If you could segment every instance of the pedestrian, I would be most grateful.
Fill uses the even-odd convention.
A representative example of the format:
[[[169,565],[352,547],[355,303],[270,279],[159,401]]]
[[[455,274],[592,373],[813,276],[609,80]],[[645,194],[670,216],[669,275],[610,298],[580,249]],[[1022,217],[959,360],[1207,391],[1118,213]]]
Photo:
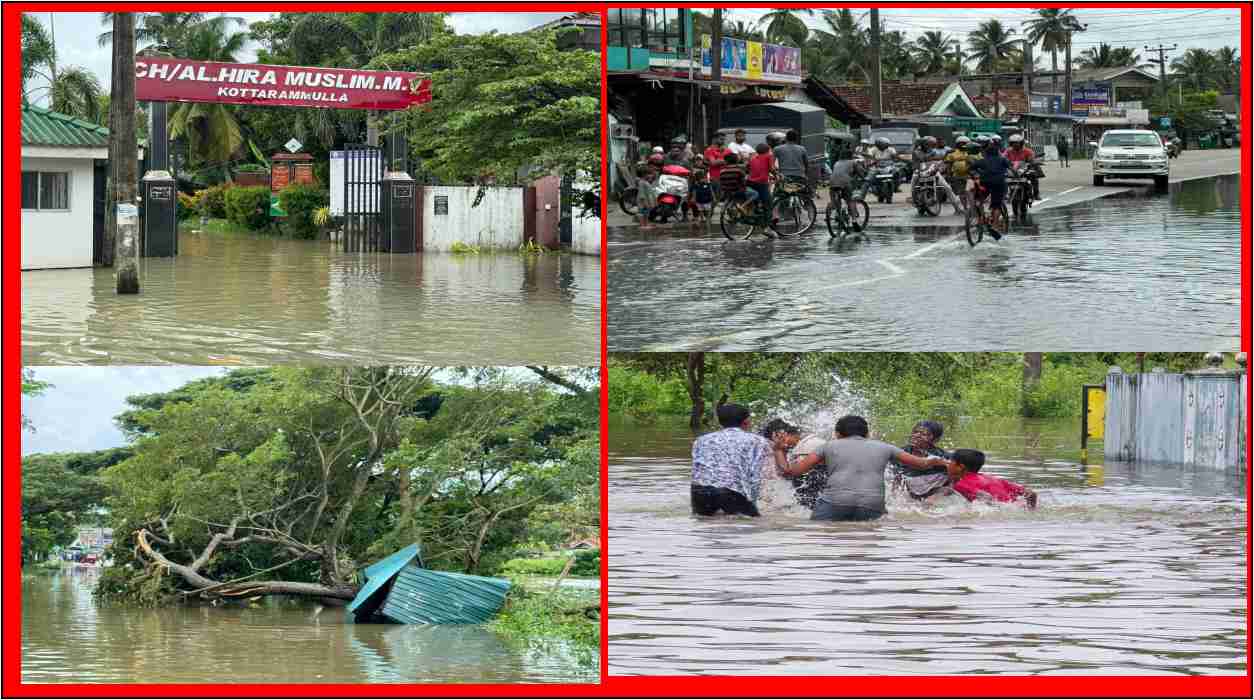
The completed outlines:
[[[756,517],[760,515],[756,505],[763,479],[763,466],[773,453],[786,465],[785,434],[779,433],[777,438],[770,439],[751,432],[751,415],[749,409],[737,404],[723,404],[715,410],[722,430],[700,436],[694,441],[692,452],[691,508],[695,515],[712,516],[721,511],[726,514]],[[783,466],[777,460],[776,469]]]
[[[673,165],[688,168],[690,167],[690,159],[684,154],[684,146],[681,142],[675,141],[672,145],[664,160],[664,165]]]
[[[656,207],[658,193],[655,183],[659,172],[654,168],[646,165],[637,168],[637,200],[639,209],[640,225],[640,230],[648,230],[654,228],[649,222],[650,209]]]
[[[815,453],[801,459],[794,464],[779,468],[780,475],[786,477],[799,476],[808,472],[820,463],[825,463],[829,473],[828,484],[815,503],[811,518],[815,520],[855,521],[876,519],[883,516],[886,510],[884,471],[893,460],[907,467],[922,470],[946,465],[948,460],[938,457],[920,457],[887,443],[868,439],[869,426],[862,416],[847,415],[838,420],[835,427],[835,439],[827,443]]]
[[[699,224],[703,223],[708,226],[711,220],[715,197],[713,185],[708,175],[708,171],[704,169],[694,170],[693,182],[690,188],[690,194],[693,212],[692,226],[695,230]]]
[[[1069,167],[1069,143],[1066,136],[1059,136],[1057,143],[1057,149],[1059,161],[1061,167]]]
[[[736,154],[742,163],[748,163],[755,153],[755,148],[746,142],[746,133],[744,129],[737,129],[734,133],[734,142],[728,145],[728,150]]]
[[[716,200],[721,198],[719,190],[719,181],[722,167],[725,163],[725,158],[729,151],[724,144],[724,136],[720,133],[716,133],[713,138],[713,142],[704,150],[704,160],[708,169],[709,180],[713,187]]]

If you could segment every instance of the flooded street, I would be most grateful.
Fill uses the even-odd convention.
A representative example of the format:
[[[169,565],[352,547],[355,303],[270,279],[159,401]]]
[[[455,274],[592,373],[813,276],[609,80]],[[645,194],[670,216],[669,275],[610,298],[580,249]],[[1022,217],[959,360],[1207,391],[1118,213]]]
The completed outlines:
[[[599,675],[597,653],[576,653],[559,643],[538,649],[518,649],[487,627],[468,625],[371,625],[346,622],[344,609],[275,600],[253,607],[192,607],[149,609],[96,606],[90,594],[99,570],[79,568],[51,574],[22,574],[22,683],[434,683],[597,682]]]
[[[976,447],[989,453],[984,472],[1017,481],[1040,492],[1040,508],[1033,513],[1014,506],[951,504],[932,510],[890,499],[888,516],[870,523],[812,523],[779,481],[771,483],[761,519],[691,517],[688,498],[692,436],[680,421],[655,426],[612,418],[609,428],[609,674],[879,675],[910,674],[1246,674],[1246,505],[1245,474],[1165,465],[1101,464],[1101,448],[1091,449],[1099,465],[1080,466],[1076,420],[969,419],[947,426],[943,447]],[[871,422],[891,443],[904,443],[912,419]]]
[[[523,256],[511,252],[475,255],[429,254],[422,255],[348,254],[335,250],[331,243],[242,236],[202,235],[181,233],[178,258],[141,258],[141,295],[117,296],[112,269],[39,270],[22,272],[22,364],[363,364],[386,363],[515,365],[519,364],[590,365],[599,359],[600,259],[566,254]]]
[[[1145,351],[1235,349],[1239,343],[1240,247],[1239,181],[1234,176],[1173,183],[1169,194],[1121,196],[1033,212],[1029,225],[1013,227],[1007,239],[970,248],[961,229],[948,226],[872,226],[868,240],[832,244],[821,216],[815,230],[800,240],[726,242],[715,225],[708,236],[696,236],[683,229],[644,234],[633,227],[609,229],[608,339],[610,351],[701,350],[805,351],[810,350],[1017,350],[1028,346],[1075,351],[1130,347]]]

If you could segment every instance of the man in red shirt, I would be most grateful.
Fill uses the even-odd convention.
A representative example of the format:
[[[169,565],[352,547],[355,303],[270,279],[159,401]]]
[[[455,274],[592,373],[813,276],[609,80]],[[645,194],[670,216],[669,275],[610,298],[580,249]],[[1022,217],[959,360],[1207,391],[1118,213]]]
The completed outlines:
[[[1012,481],[979,473],[985,461],[985,453],[970,449],[957,449],[952,454],[948,469],[951,487],[969,501],[980,500],[1002,502],[1012,502],[1022,499],[1030,509],[1035,509],[1037,502],[1037,494],[1032,490]]]
[[[715,196],[719,197],[719,180],[722,168],[725,163],[726,154],[730,152],[724,145],[724,136],[720,133],[716,133],[713,138],[713,142],[703,151],[703,157],[708,169],[709,179],[715,190]]]
[[[748,168],[748,186],[758,194],[758,201],[768,214],[771,210],[770,175],[775,168],[775,162],[770,147],[765,143],[759,143],[756,148],[756,155],[750,160]]]

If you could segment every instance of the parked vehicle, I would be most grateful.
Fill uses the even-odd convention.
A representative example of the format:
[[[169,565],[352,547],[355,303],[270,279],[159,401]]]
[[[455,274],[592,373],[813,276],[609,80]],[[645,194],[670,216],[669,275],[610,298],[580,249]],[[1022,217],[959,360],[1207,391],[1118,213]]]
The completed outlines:
[[[1102,186],[1106,178],[1125,179],[1152,179],[1158,189],[1166,189],[1169,179],[1169,159],[1157,133],[1148,130],[1129,129],[1106,131],[1099,142],[1089,142],[1089,147],[1094,150],[1092,164],[1093,186]]]
[[[663,167],[657,183],[659,193],[657,200],[657,205],[649,214],[650,220],[656,223],[665,223],[671,218],[681,213],[683,204],[688,198],[690,171],[686,168],[676,165],[668,165]]]

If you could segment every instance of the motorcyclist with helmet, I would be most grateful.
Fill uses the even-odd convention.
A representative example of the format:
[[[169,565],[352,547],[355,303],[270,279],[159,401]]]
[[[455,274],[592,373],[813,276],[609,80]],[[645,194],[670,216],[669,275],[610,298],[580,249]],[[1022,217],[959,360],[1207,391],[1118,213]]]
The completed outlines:
[[[918,150],[918,161],[915,172],[914,179],[919,178],[923,167],[930,162],[943,162],[941,168],[936,174],[938,184],[945,192],[954,209],[955,214],[964,214],[965,212],[946,176],[949,167],[947,158],[949,154],[936,137],[929,135],[922,139],[921,146]]]
[[[1031,166],[1035,158],[1035,152],[1027,146],[1022,134],[1013,134],[1008,138],[1009,146],[1002,154],[1013,164],[1026,163],[1030,166],[1027,171],[1027,178],[1031,184],[1033,200],[1039,200],[1039,179],[1035,170]]]

